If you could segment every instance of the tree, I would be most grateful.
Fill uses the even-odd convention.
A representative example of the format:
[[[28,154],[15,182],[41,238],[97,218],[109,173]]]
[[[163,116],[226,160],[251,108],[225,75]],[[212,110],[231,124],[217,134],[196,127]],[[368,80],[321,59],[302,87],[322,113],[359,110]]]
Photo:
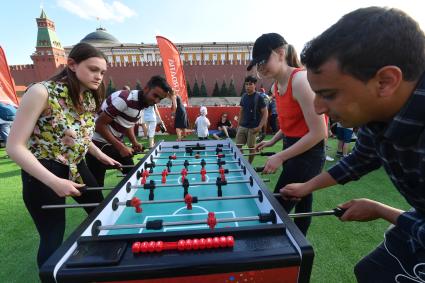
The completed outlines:
[[[193,88],[193,97],[199,97],[200,95],[200,91],[198,83],[196,77],[195,80]]]
[[[230,84],[228,90],[228,96],[233,96],[233,97],[237,96],[236,90],[235,88],[233,79],[231,79]]]
[[[242,88],[240,94],[241,95],[243,95],[246,91],[245,86],[245,82],[243,82]]]
[[[215,83],[212,96],[214,97],[218,97],[220,96],[220,92],[217,80],[216,79]]]
[[[110,78],[107,88],[106,93],[107,98],[110,94],[111,94],[116,91],[116,90],[115,86],[112,80],[112,78]]]
[[[202,79],[200,91],[200,96],[205,97],[207,97],[207,92],[204,79]]]
[[[186,81],[187,94],[189,98],[190,97],[192,96],[192,91],[190,87],[190,85],[188,81]]]
[[[221,86],[220,92],[220,96],[224,97],[228,96],[228,90],[227,85],[224,79],[223,82]]]
[[[138,80],[137,79],[135,89],[138,90],[142,90],[141,82]]]

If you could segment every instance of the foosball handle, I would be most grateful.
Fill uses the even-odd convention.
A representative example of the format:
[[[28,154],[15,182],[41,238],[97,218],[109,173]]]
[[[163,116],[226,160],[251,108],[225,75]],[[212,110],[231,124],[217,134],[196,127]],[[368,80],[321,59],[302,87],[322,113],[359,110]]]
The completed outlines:
[[[261,151],[260,156],[271,156],[275,154],[275,152],[262,152]]]
[[[253,169],[257,172],[262,172],[263,171],[265,167],[256,167]]]
[[[336,208],[332,210],[334,210],[334,215],[337,217],[342,217],[342,216],[345,212],[347,210],[339,207]]]

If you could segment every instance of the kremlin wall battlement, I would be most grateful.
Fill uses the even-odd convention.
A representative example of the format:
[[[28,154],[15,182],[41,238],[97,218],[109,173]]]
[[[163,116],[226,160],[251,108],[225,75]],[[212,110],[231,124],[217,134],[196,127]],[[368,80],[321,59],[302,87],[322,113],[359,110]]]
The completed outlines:
[[[224,80],[229,88],[230,81],[233,79],[237,94],[240,94],[243,84],[245,76],[249,74],[246,70],[249,61],[206,61],[201,63],[197,61],[184,63],[184,70],[186,79],[192,90],[196,79],[200,88],[203,79],[204,80],[208,96],[212,95],[216,80],[220,89]],[[124,85],[128,85],[133,89],[139,81],[143,87],[151,76],[158,75],[165,76],[163,68],[162,62],[135,62],[133,63],[109,63],[107,73],[106,71],[104,81],[106,86],[111,78],[116,89],[121,89]],[[16,85],[22,85],[26,86],[34,82],[47,79],[52,76],[55,72],[42,74],[44,76],[38,79],[37,72],[37,66],[30,64],[25,65],[14,65],[10,66],[11,73]],[[257,86],[259,89],[262,85],[267,89],[271,84],[271,80],[259,80]]]

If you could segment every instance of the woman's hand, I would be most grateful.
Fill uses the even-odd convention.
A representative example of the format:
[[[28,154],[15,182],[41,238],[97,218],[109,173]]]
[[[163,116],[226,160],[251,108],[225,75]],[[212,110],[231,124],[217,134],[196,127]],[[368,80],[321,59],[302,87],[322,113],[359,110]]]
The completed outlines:
[[[102,152],[100,152],[96,157],[99,161],[106,165],[108,165],[114,167],[121,167],[121,163],[113,159],[104,153]]]
[[[265,165],[264,169],[262,173],[265,174],[271,174],[276,172],[277,170],[284,162],[285,161],[282,156],[280,152],[269,157]]]
[[[77,196],[81,196],[81,193],[79,189],[85,186],[85,184],[80,184],[73,182],[73,181],[61,178],[55,178],[52,182],[52,183],[47,185],[60,197]]]
[[[293,184],[289,184],[284,187],[280,189],[280,193],[283,199],[288,200],[295,201],[299,201],[303,197],[313,192],[313,190],[309,185],[308,183],[291,183]]]
[[[263,141],[259,143],[255,146],[255,150],[257,151],[261,151],[263,148],[273,146],[274,144],[270,141]]]

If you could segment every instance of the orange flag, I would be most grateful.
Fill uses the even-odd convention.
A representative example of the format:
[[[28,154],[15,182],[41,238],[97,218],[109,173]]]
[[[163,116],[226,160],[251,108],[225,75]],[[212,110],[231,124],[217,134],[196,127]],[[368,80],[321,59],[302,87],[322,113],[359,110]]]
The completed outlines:
[[[0,102],[6,103],[7,104],[11,104],[17,107],[19,103],[19,102],[16,95],[15,86],[10,73],[9,67],[7,63],[6,57],[4,53],[3,49],[0,45]]]
[[[189,105],[188,101],[188,97],[186,85],[186,81],[184,73],[183,67],[178,50],[172,42],[165,38],[161,36],[156,36],[157,42],[159,47],[167,82],[169,83],[175,93],[181,97],[182,102],[185,106]]]

